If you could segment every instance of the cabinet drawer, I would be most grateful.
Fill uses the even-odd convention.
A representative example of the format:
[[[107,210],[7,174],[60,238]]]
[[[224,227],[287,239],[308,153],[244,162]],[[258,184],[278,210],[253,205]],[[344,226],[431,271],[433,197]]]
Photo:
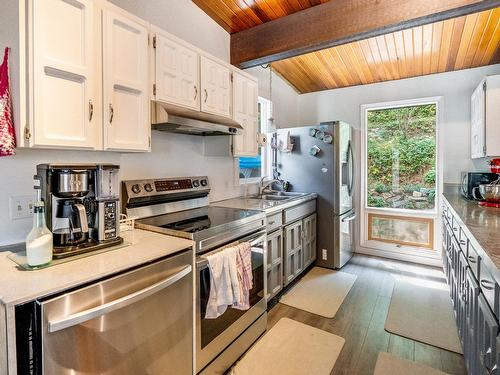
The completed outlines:
[[[312,214],[316,211],[316,200],[312,200],[298,206],[287,209],[284,212],[284,224],[290,223],[300,218],[308,216]]]
[[[498,298],[499,286],[489,271],[483,265],[480,270],[479,284],[482,292],[489,305],[497,318],[499,317]]]
[[[452,217],[452,219],[451,223],[453,235],[458,239],[459,238],[460,226],[457,221],[455,217]]]
[[[476,279],[479,279],[480,258],[477,252],[473,246],[469,243],[468,249],[467,253],[468,263]]]
[[[464,254],[468,254],[467,252],[468,242],[469,242],[467,237],[466,237],[465,233],[462,228],[463,227],[460,227],[459,232],[458,241],[462,251]]]
[[[272,231],[281,227],[282,223],[282,213],[280,212],[275,214],[274,214],[267,217],[267,225],[266,229],[268,233]]]

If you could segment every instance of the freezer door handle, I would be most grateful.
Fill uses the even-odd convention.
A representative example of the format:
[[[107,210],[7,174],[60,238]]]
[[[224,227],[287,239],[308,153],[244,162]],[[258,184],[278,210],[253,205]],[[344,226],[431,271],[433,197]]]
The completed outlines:
[[[160,281],[145,288],[125,296],[96,307],[73,314],[58,320],[52,320],[48,322],[48,333],[56,332],[79,324],[106,314],[119,309],[130,305],[156,293],[174,284],[192,272],[192,265],[185,265],[180,271]]]
[[[356,213],[354,213],[350,215],[349,216],[342,219],[340,220],[343,222],[348,222],[353,220],[357,217]]]

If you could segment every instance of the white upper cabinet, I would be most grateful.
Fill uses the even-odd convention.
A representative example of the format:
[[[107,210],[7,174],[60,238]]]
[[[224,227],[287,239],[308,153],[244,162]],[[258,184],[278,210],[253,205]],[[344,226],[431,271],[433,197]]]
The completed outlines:
[[[201,111],[207,113],[227,117],[231,117],[231,70],[226,66],[216,61],[205,56],[201,56]]]
[[[169,37],[160,33],[156,33],[155,40],[155,47],[156,51],[155,56],[155,97],[156,101],[192,109],[198,111],[200,110],[199,63],[199,54],[194,50],[189,48]]]
[[[150,137],[151,131],[150,120],[148,60],[148,25],[133,17],[128,17],[124,14],[105,9],[103,13],[103,99],[104,149],[110,150],[133,151],[146,151],[150,149]]]
[[[100,97],[97,87],[99,77],[98,70],[99,49],[96,37],[96,23],[93,2],[89,0],[73,0],[69,1],[59,0],[32,0],[28,3],[32,11],[32,27],[30,31],[32,50],[32,90],[30,94],[30,109],[32,116],[30,131],[26,136],[29,140],[29,146],[42,147],[63,147],[87,149],[97,149],[101,147],[101,123],[97,113]]]
[[[258,155],[258,144],[257,140],[259,129],[258,106],[258,85],[256,81],[236,71],[233,74],[233,119],[242,125],[243,129],[242,134],[234,136],[233,141],[233,156],[254,156]]]
[[[500,101],[500,74],[493,76],[489,76],[482,80],[471,96],[471,157],[476,158],[500,156],[500,111],[498,110]]]

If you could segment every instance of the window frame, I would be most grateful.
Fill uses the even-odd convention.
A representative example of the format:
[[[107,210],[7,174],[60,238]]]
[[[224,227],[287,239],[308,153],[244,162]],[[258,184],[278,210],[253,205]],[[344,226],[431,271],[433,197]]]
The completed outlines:
[[[443,97],[437,96],[376,103],[361,105],[361,145],[360,200],[359,244],[358,249],[360,253],[389,257],[397,259],[436,265],[440,263],[441,257],[439,242],[441,230],[439,213],[441,205],[441,194],[443,190],[443,152],[441,144]],[[397,108],[422,105],[436,104],[436,128],[435,132],[436,142],[436,196],[434,209],[424,210],[399,209],[376,207],[369,207],[367,203],[367,190],[368,172],[367,168],[368,144],[368,121],[367,117],[368,111],[375,110]],[[368,239],[368,213],[406,217],[417,217],[434,220],[433,231],[433,249],[395,244]]]
[[[272,161],[271,149],[269,142],[270,133],[267,124],[268,119],[272,116],[272,102],[264,97],[258,96],[258,103],[261,107],[261,110],[259,112],[259,133],[263,133],[267,135],[268,141],[265,146],[257,146],[260,148],[261,162],[261,176],[259,177],[243,178],[239,177],[240,173],[239,161],[240,157],[236,158],[236,163],[237,177],[240,185],[250,184],[254,183],[258,183],[263,178],[271,176],[271,159]]]

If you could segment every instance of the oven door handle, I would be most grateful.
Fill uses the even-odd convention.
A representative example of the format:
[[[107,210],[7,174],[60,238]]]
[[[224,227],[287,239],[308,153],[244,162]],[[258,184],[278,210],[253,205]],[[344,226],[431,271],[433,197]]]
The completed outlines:
[[[79,324],[106,314],[130,305],[156,293],[174,284],[192,272],[192,265],[186,265],[178,272],[158,282],[147,287],[125,296],[96,307],[85,310],[68,316],[61,319],[52,320],[48,322],[48,332],[53,333]]]
[[[206,254],[197,257],[196,262],[196,267],[198,271],[208,267],[208,260],[206,257],[214,254],[225,249],[243,242],[250,242],[250,245],[253,246],[265,241],[266,235],[266,229],[258,232],[227,245],[221,248],[216,249]]]

